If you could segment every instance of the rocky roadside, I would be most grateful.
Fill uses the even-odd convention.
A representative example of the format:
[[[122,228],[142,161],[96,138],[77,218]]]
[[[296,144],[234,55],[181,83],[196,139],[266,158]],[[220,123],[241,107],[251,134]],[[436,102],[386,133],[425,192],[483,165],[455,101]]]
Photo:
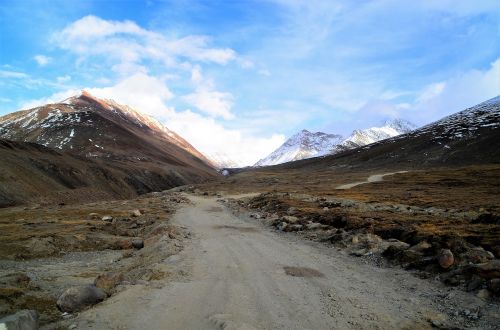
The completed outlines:
[[[400,222],[399,226],[392,224],[379,225],[398,212],[415,217],[411,206],[375,204],[368,204],[351,200],[344,200],[320,198],[303,195],[292,196],[288,193],[266,193],[253,197],[238,199],[220,198],[219,201],[240,216],[245,216],[283,233],[292,233],[302,238],[334,246],[360,260],[383,267],[402,267],[419,277],[441,282],[450,287],[468,292],[471,298],[458,307],[446,303],[449,294],[442,296],[444,311],[448,313],[451,319],[458,318],[465,319],[464,327],[477,327],[482,317],[490,319],[499,319],[498,313],[500,300],[500,261],[497,255],[481,246],[472,244],[466,237],[451,236],[438,230],[432,234],[418,229],[419,219],[411,223]],[[440,210],[432,210],[420,209],[415,211],[427,217],[435,217],[441,221],[449,221],[453,223],[454,219],[475,223],[494,220],[495,216]],[[445,219],[441,219],[443,212],[449,216]],[[442,326],[437,322],[434,326],[438,328]],[[391,209],[389,214],[383,212]],[[491,226],[499,226],[495,222]]]
[[[28,329],[36,329],[38,325],[45,329],[72,329],[71,319],[84,310],[131,286],[149,284],[169,276],[169,271],[161,261],[183,250],[185,240],[190,238],[190,234],[185,229],[168,224],[169,216],[180,204],[190,202],[177,193],[163,192],[145,195],[135,200],[95,203],[76,207],[71,211],[75,218],[82,217],[88,222],[87,227],[76,230],[66,231],[64,225],[53,227],[51,223],[23,219],[22,226],[26,222],[36,222],[39,231],[50,229],[43,235],[33,235],[21,241],[22,247],[17,254],[8,243],[0,247],[4,249],[3,257],[0,261],[0,324],[10,324],[10,327],[24,325]],[[71,219],[66,218],[59,221],[71,224]],[[81,214],[89,210],[96,212]]]

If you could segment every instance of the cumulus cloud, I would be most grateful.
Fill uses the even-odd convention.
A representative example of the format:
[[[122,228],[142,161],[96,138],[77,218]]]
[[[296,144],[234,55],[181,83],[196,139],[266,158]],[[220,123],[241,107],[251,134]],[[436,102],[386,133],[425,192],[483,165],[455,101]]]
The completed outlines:
[[[71,80],[71,76],[69,75],[66,75],[62,76],[58,76],[56,79],[58,83],[65,83]]]
[[[44,66],[48,64],[52,61],[52,58],[49,57],[44,55],[37,55],[35,56],[34,57],[35,62],[36,61],[39,66]]]
[[[198,35],[190,35],[180,38],[169,38],[160,33],[142,28],[132,21],[120,21],[106,20],[90,15],[82,18],[68,25],[61,31],[53,35],[52,40],[61,48],[77,55],[83,60],[90,57],[101,56],[113,61],[119,61],[112,68],[117,72],[123,74],[136,73],[138,68],[144,73],[145,67],[141,64],[148,61],[157,62],[169,67],[181,67],[186,64],[182,61],[207,62],[225,64],[237,58],[235,51],[229,48],[218,48],[210,46],[211,40],[208,36]]]
[[[199,66],[195,66],[192,70],[191,76],[191,80],[195,87],[195,92],[184,96],[184,100],[201,111],[215,117],[221,117],[225,119],[234,119],[234,116],[231,112],[231,108],[233,104],[233,98],[232,94],[215,90],[215,85],[213,81],[204,77]]]

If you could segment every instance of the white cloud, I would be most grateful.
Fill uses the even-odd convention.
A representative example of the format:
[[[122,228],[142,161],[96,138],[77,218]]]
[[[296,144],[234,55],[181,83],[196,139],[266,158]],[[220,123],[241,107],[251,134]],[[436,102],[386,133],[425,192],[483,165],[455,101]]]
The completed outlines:
[[[258,69],[258,74],[263,76],[267,76],[267,77],[271,76],[270,70],[269,72],[267,69],[260,69],[259,71]]]
[[[52,61],[52,58],[49,57],[44,55],[37,55],[35,56],[34,57],[35,62],[36,61],[39,66],[44,66],[48,64]]]
[[[210,47],[211,40],[208,36],[190,35],[180,38],[169,38],[159,33],[145,29],[130,21],[119,21],[105,20],[95,16],[86,16],[68,25],[60,32],[53,35],[53,41],[61,48],[78,55],[81,61],[93,56],[102,56],[116,63],[112,68],[115,72],[125,75],[134,73],[138,70],[145,73],[146,69],[143,63],[147,61],[157,62],[168,67],[186,67],[185,60],[197,62],[210,62],[220,64],[225,64],[237,58],[235,51],[229,48],[218,48]],[[187,67],[191,67],[188,62]]]
[[[4,70],[0,70],[0,78],[6,78],[25,79],[30,77],[26,74],[22,72],[12,71]]]
[[[367,103],[356,111],[356,114],[362,114],[364,119],[372,118],[393,117],[399,117],[407,119],[421,125],[440,119],[446,116],[465,109],[497,96],[500,94],[500,57],[484,70],[471,70],[450,78],[444,81],[433,83],[423,87],[420,92],[416,95],[412,103],[393,103],[388,100],[378,99],[373,100]]]
[[[195,92],[184,96],[183,99],[190,104],[194,106],[201,111],[215,117],[221,117],[225,119],[233,119],[234,115],[230,112],[233,104],[233,98],[232,94],[215,90],[215,85],[212,80],[204,78],[200,66],[194,66],[191,75],[191,80],[195,87]]]
[[[56,79],[58,83],[65,83],[71,80],[71,76],[69,75],[66,75],[62,76],[58,76]]]
[[[440,95],[445,90],[446,84],[445,82],[437,82],[439,83],[434,83],[430,85],[426,86],[417,99],[417,102],[424,102],[428,100],[432,99]]]
[[[21,104],[21,109],[28,109],[52,103],[56,103],[75,95],[79,93],[80,91],[81,90],[74,89],[71,89],[67,90],[55,93],[47,97],[42,98],[38,99],[32,100],[27,101]]]
[[[85,88],[92,94],[100,98],[112,99],[122,104],[125,104],[130,106],[155,117],[166,117],[171,110],[164,103],[173,97],[173,93],[169,89],[162,80],[142,73],[138,73],[119,81],[115,86],[100,88]]]
[[[285,138],[283,135],[274,134],[265,136],[258,136],[243,132],[237,129],[228,129],[218,123],[212,118],[207,118],[190,110],[173,114],[166,120],[166,125],[178,133],[185,138],[199,150],[208,155],[225,155],[230,159],[234,160],[242,166],[252,165],[260,159],[266,156],[277,148],[284,142]]]

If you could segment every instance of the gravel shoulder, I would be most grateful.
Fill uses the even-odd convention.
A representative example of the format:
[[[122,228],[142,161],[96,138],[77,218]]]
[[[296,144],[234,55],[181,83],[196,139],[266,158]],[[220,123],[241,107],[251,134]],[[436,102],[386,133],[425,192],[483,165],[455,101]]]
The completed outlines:
[[[104,302],[70,320],[79,329],[290,329],[405,329],[440,327],[453,327],[494,328],[500,321],[495,313],[486,313],[472,324],[460,315],[465,305],[472,312],[476,309],[486,311],[496,307],[468,293],[447,287],[436,281],[419,279],[401,268],[383,268],[351,257],[341,251],[320,243],[305,241],[297,237],[271,231],[257,221],[235,216],[214,198],[190,196],[192,203],[179,209],[172,219],[173,223],[191,231],[192,239],[183,251],[162,261],[164,268],[171,276],[147,285],[136,285],[113,296]]]

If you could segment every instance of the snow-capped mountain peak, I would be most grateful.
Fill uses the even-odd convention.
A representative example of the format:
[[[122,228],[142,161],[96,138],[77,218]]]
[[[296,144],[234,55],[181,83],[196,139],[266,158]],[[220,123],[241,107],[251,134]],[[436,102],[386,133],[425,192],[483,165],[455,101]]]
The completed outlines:
[[[328,134],[321,132],[311,132],[305,129],[290,137],[285,143],[267,157],[258,161],[254,166],[265,166],[279,164],[285,162],[319,156],[329,154],[334,146],[340,142],[342,138],[340,135],[332,134]]]
[[[305,128],[291,137],[279,148],[265,158],[256,163],[255,166],[268,166],[296,160],[327,155],[377,142],[381,140],[408,133],[416,128],[414,124],[402,119],[395,119],[384,122],[383,126],[354,130],[350,136],[346,138],[336,134],[329,134],[321,132],[312,133]]]

